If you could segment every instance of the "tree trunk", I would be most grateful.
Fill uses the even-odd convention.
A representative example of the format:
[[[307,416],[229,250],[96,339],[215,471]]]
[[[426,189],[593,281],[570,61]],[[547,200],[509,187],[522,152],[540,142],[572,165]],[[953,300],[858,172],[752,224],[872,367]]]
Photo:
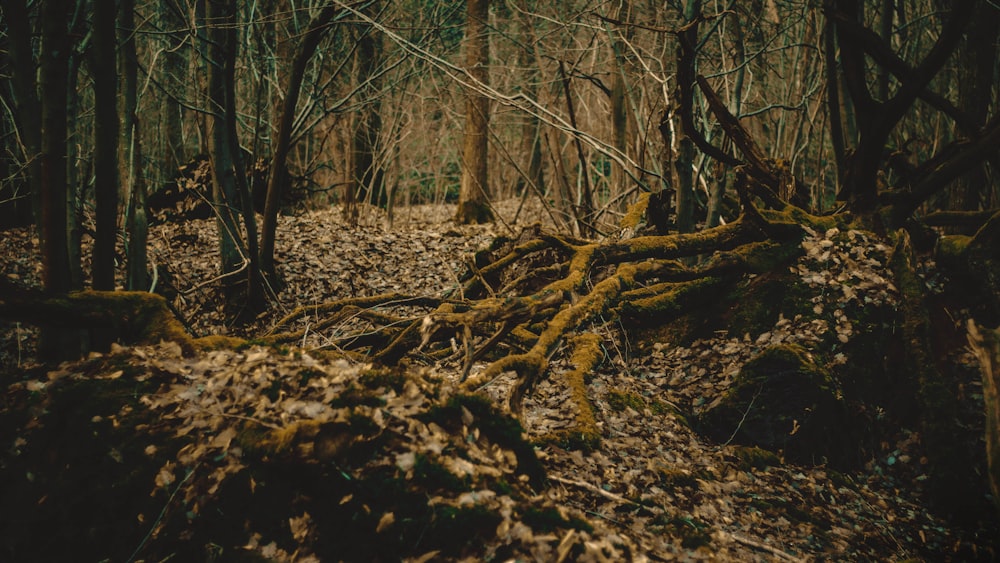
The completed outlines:
[[[521,195],[524,189],[531,189],[540,196],[545,192],[542,163],[542,134],[540,121],[534,116],[526,113],[521,128],[522,134],[519,154],[527,155],[526,169],[519,170],[511,190],[513,195]],[[528,74],[524,88],[526,95],[532,99],[538,99],[538,72],[536,62],[538,58],[534,50],[526,47],[518,50],[518,66],[524,69],[528,69]],[[531,21],[524,14],[518,26],[524,36],[530,40],[532,45],[537,45],[535,39]],[[527,194],[522,194],[526,199]]]
[[[182,120],[183,110],[178,100],[178,92],[184,92],[187,85],[185,75],[186,66],[185,51],[182,46],[185,41],[185,34],[179,30],[184,29],[185,23],[183,15],[175,9],[175,3],[168,0],[160,0],[159,11],[162,28],[171,32],[164,36],[163,73],[164,92],[160,109],[165,144],[162,168],[166,180],[169,181],[177,175],[178,169],[186,161]]]
[[[94,83],[95,112],[94,155],[96,230],[92,264],[92,282],[94,290],[115,290],[115,252],[118,199],[118,154],[119,116],[117,112],[116,15],[114,2],[96,2],[93,7],[94,42],[90,68]]]
[[[997,55],[997,41],[1000,24],[995,14],[995,8],[981,3],[977,9],[977,16],[970,26],[969,32],[960,53],[963,63],[957,65],[960,108],[966,111],[971,122],[980,127],[988,121],[991,101],[991,91],[994,85],[994,67]],[[953,189],[954,209],[974,211],[979,209],[990,200],[989,188],[990,184],[984,163],[970,169],[968,174],[958,180]],[[980,132],[964,130],[958,125],[956,133],[960,137],[973,138]]]
[[[66,294],[72,287],[72,271],[68,249],[67,178],[67,82],[70,43],[68,29],[69,2],[65,0],[53,0],[42,5],[42,37],[40,54],[41,126],[41,205],[42,281],[45,292],[50,295]],[[80,356],[82,350],[79,332],[52,326],[43,328],[39,343],[39,357],[52,360],[74,359]]]
[[[347,189],[354,191],[356,201],[369,203],[385,208],[387,204],[387,197],[381,164],[376,161],[379,137],[381,130],[381,106],[378,96],[378,81],[376,73],[381,49],[380,35],[368,25],[360,30],[354,61],[354,74],[359,102],[365,103],[363,109],[356,113],[356,121],[354,125],[351,153],[352,174]],[[374,14],[379,6],[375,3],[368,6],[365,11]]]
[[[494,220],[489,204],[488,160],[489,110],[489,97],[471,88],[466,94],[466,119],[463,145],[462,172],[458,208],[455,219],[459,224],[481,224]],[[489,7],[489,0],[468,0],[465,46],[466,69],[473,78],[484,85],[489,83],[489,44],[486,32]]]
[[[135,0],[122,0],[120,7],[120,26],[124,38],[121,49],[123,76],[123,139],[126,165],[123,171],[128,195],[126,215],[127,247],[127,267],[126,288],[130,290],[150,290],[149,279],[147,249],[148,228],[146,210],[146,185],[142,167],[140,130],[137,112],[138,98],[138,65],[135,40],[135,25],[134,20]]]
[[[830,121],[830,137],[835,160],[836,179],[838,183],[844,174],[845,162],[845,127],[842,119],[840,90],[837,69],[836,43],[835,30],[832,20],[827,19],[824,29],[825,68],[826,74],[826,95],[827,109]]]
[[[676,98],[680,103],[679,111],[682,115],[682,119],[693,124],[694,120],[694,110],[693,97],[696,68],[695,64],[697,53],[693,51],[698,43],[698,25],[695,23],[701,12],[701,0],[687,0],[684,6],[683,19],[687,24],[678,46],[678,50],[691,50],[690,57],[680,53],[678,58],[686,67],[683,72],[678,71],[677,92]],[[679,232],[683,233],[692,231],[694,224],[694,184],[693,167],[695,152],[695,147],[689,131],[685,131],[679,141],[677,150],[673,160],[676,182],[676,225]],[[665,141],[669,138],[664,136]]]
[[[338,12],[332,5],[323,9],[310,24],[293,64],[272,150],[272,157],[268,180],[266,197],[261,230],[260,253],[260,269],[272,279],[275,277],[274,256],[277,222],[286,169],[287,156],[291,146],[291,137],[297,103],[306,67],[309,60],[315,52],[320,40],[327,29],[329,23]]]
[[[574,200],[573,211],[578,227],[577,232],[584,237],[590,237],[594,230],[593,199],[589,176],[589,167],[582,143],[578,134],[573,134],[573,140],[577,153],[579,169],[578,176],[580,180],[581,189]],[[572,129],[578,131],[578,127],[569,79],[565,71],[564,64],[560,61],[559,69],[566,101],[568,115]]]
[[[71,278],[70,284],[73,291],[83,289],[82,249],[82,210],[85,188],[85,180],[89,175],[89,171],[80,169],[84,164],[82,153],[83,142],[79,139],[80,95],[76,87],[81,61],[80,51],[87,49],[85,45],[71,47],[66,78],[67,87],[66,108],[67,134],[66,155],[67,171],[66,182],[67,248]],[[74,14],[79,18],[70,23],[69,36],[80,38],[83,34],[79,24],[84,21],[83,14]]]
[[[611,43],[614,56],[614,66],[612,70],[610,104],[612,131],[612,144],[617,151],[628,156],[629,151],[628,142],[628,114],[629,96],[627,95],[628,85],[626,81],[626,43],[633,36],[633,28],[629,25],[631,8],[631,0],[623,0],[617,8],[616,19],[625,23],[619,31],[621,35],[615,34]],[[613,163],[611,168],[610,189],[609,197],[613,199],[618,195],[626,193],[627,189],[625,185],[628,177],[620,165]]]
[[[210,45],[208,59],[208,97],[212,115],[212,131],[209,151],[212,166],[213,188],[213,199],[219,236],[219,246],[222,276],[226,276],[224,283],[229,304],[234,297],[237,284],[236,274],[244,265],[244,258],[241,246],[241,233],[235,216],[240,206],[236,175],[237,157],[232,148],[237,145],[231,136],[227,115],[235,101],[230,98],[231,87],[227,84],[232,76],[230,67],[235,47],[235,4],[229,0],[209,0],[207,4],[206,22]]]
[[[892,132],[906,113],[947,61],[957,47],[972,17],[974,2],[954,2],[934,44],[907,75],[894,95],[883,103],[872,97],[867,80],[866,44],[858,38],[862,6],[857,0],[836,0],[830,3],[828,13],[835,21],[845,85],[850,93],[851,102],[857,115],[859,135],[856,150],[847,163],[838,199],[848,201],[853,211],[862,214],[870,214],[876,208],[878,192],[878,176],[882,168],[884,150]]]
[[[69,6],[68,0],[53,0],[42,5],[42,38],[40,64],[42,132],[41,174],[42,218],[43,286],[48,293],[66,293],[71,287],[71,270],[69,262],[67,233],[67,165],[66,161],[68,62],[70,43],[68,37],[67,21]]]

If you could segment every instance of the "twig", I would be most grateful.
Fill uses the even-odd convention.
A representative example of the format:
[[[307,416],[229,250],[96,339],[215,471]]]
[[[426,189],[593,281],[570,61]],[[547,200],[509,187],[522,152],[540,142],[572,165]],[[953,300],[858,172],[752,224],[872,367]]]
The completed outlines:
[[[190,469],[182,481],[178,483],[171,495],[167,500],[159,514],[147,533],[133,552],[128,559],[126,563],[130,563],[135,560],[138,554],[146,544],[157,527],[164,517],[168,508],[177,494],[185,483],[193,476],[198,466]]]
[[[550,479],[561,483],[586,489],[613,501],[640,506],[645,509],[652,508],[627,498],[603,489],[587,482],[556,476],[549,476]]]
[[[738,543],[756,549],[767,552],[776,557],[784,561],[802,562],[806,560],[796,557],[785,552],[780,549],[751,539],[734,533],[729,533],[730,537]]]
[[[756,400],[763,391],[763,386],[761,386],[752,398],[749,404],[743,414],[739,422],[730,437],[722,445],[722,447],[728,446],[735,438],[744,423]]]

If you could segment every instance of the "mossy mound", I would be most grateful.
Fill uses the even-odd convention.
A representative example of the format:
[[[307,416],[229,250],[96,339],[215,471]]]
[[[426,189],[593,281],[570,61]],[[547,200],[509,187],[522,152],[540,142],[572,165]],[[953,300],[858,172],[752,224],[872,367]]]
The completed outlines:
[[[423,374],[313,359],[301,352],[260,347],[183,355],[175,344],[120,351],[7,385],[0,399],[1,439],[14,446],[0,455],[0,508],[0,561],[122,560],[245,561],[321,560],[362,561],[431,557],[435,560],[457,560],[482,557],[544,559],[568,530],[590,534],[584,513],[561,512],[537,493],[546,487],[545,472],[518,422],[479,395],[444,393],[441,380]]]
[[[840,392],[828,372],[816,364],[805,349],[797,345],[782,344],[767,348],[744,366],[726,394],[699,417],[699,427],[715,440],[759,447],[768,450],[783,452],[785,459],[796,462],[814,464],[827,462],[838,463],[852,458],[851,422]]]

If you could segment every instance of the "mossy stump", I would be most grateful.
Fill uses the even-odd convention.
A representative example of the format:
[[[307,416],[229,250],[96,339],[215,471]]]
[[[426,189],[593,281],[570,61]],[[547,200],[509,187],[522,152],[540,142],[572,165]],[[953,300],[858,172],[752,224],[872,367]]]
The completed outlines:
[[[767,348],[743,367],[730,389],[719,402],[701,415],[698,426],[714,439],[783,452],[785,459],[799,463],[819,464],[827,462],[835,464],[849,463],[855,458],[847,409],[836,385],[828,372],[816,364],[802,346],[784,344]]]

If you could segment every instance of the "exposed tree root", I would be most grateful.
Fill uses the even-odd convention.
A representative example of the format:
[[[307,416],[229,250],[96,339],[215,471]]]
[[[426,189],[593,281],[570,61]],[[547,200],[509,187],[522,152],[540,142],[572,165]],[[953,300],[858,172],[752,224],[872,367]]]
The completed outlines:
[[[592,242],[530,229],[518,240],[477,256],[454,298],[403,295],[398,293],[346,299],[296,309],[278,321],[259,341],[270,344],[306,342],[310,334],[322,334],[323,347],[391,366],[407,358],[431,362],[451,353],[461,357],[463,386],[471,390],[506,372],[515,372],[518,381],[509,398],[509,410],[520,414],[524,398],[549,374],[551,360],[567,342],[571,369],[565,376],[578,412],[578,432],[589,441],[596,433],[582,378],[602,360],[600,340],[589,327],[619,320],[662,324],[717,297],[746,275],[765,271],[799,253],[800,221],[815,224],[821,221],[795,209],[761,212],[745,201],[745,214],[733,222],[697,233],[641,236]],[[18,303],[9,301],[0,303],[0,317],[34,316],[37,323],[52,318],[80,325],[96,324],[109,327],[117,337],[134,342],[153,342],[164,339],[177,341],[187,353],[210,344],[187,335],[160,298],[151,294],[82,292],[65,298],[37,298]],[[470,377],[474,363],[488,361],[487,367]]]

